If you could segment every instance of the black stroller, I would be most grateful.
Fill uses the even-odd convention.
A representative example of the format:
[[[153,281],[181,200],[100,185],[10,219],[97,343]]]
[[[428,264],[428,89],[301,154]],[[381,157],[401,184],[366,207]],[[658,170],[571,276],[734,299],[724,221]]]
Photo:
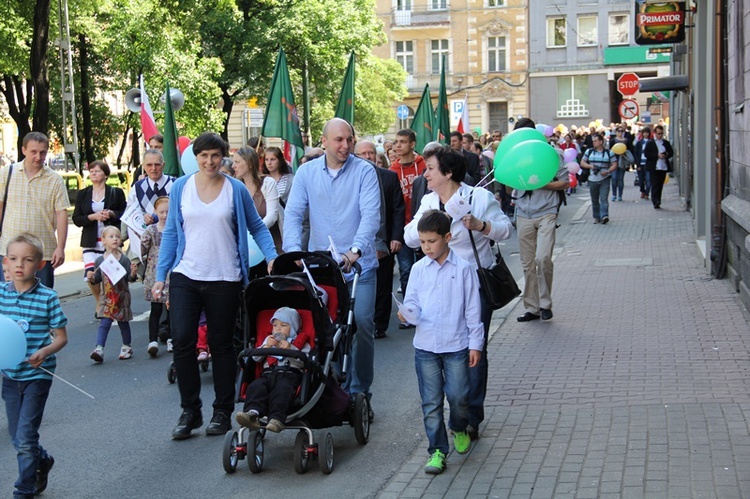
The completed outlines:
[[[339,384],[345,378],[354,331],[353,309],[360,270],[356,264],[354,281],[351,296],[338,264],[326,253],[307,253],[297,252],[280,255],[274,264],[273,275],[256,279],[249,284],[244,294],[244,326],[246,342],[250,347],[243,350],[238,357],[242,372],[238,389],[238,400],[244,401],[247,388],[263,369],[252,360],[253,356],[284,356],[297,358],[304,364],[302,382],[288,413],[286,429],[298,429],[294,447],[294,469],[298,474],[306,473],[311,461],[317,460],[322,472],[328,474],[334,470],[333,439],[330,431],[320,432],[316,441],[312,430],[341,426],[346,422],[353,426],[357,443],[366,444],[369,437],[369,402],[364,394],[357,394],[352,400]],[[239,460],[247,458],[250,471],[257,474],[263,467],[267,418],[261,418],[261,429],[253,430],[242,427],[227,433],[222,451],[223,468],[228,473],[235,473]],[[297,309],[302,319],[301,333],[308,333],[316,339],[309,353],[275,348],[253,348],[261,345],[270,332],[270,320],[276,309],[283,306]],[[316,285],[328,294],[328,302],[324,304],[320,292],[295,262],[304,261]]]

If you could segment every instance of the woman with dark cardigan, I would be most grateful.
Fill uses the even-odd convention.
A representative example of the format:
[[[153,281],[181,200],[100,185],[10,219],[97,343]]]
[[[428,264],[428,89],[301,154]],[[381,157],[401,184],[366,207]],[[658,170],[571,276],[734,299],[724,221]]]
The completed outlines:
[[[106,185],[106,181],[110,174],[110,168],[104,161],[98,160],[88,165],[89,177],[93,184],[78,192],[72,219],[75,225],[82,228],[80,245],[83,251],[84,277],[89,270],[94,271],[94,261],[105,252],[101,240],[101,233],[105,226],[115,226],[120,229],[120,219],[126,207],[126,200],[124,192],[119,188]],[[100,285],[87,282],[95,299],[98,311],[100,292]]]

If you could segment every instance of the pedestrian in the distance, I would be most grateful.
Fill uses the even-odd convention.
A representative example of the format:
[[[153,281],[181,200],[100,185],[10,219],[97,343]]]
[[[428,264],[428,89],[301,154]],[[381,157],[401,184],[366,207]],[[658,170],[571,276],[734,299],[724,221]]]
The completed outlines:
[[[104,349],[109,332],[113,322],[117,321],[122,337],[122,345],[119,356],[120,360],[130,359],[132,354],[130,321],[133,317],[131,306],[131,296],[128,283],[137,280],[137,264],[130,261],[121,251],[122,237],[119,229],[110,225],[103,230],[102,237],[105,253],[95,261],[95,269],[87,272],[87,281],[96,284],[102,283],[98,314],[100,322],[97,334],[96,347],[89,357],[97,363],[103,362],[104,356]],[[101,270],[101,265],[111,254],[124,269],[126,274],[115,282]]]
[[[20,325],[26,339],[25,360],[11,369],[2,370],[2,397],[5,403],[8,431],[17,453],[19,476],[15,484],[14,497],[32,497],[43,492],[47,486],[49,473],[56,460],[39,444],[39,432],[56,365],[55,355],[67,344],[67,319],[63,312],[56,292],[42,284],[34,274],[45,265],[43,258],[43,244],[39,238],[29,233],[21,233],[9,241],[4,262],[12,281],[0,285],[0,313]]]
[[[467,430],[469,423],[469,368],[477,365],[481,359],[484,342],[484,333],[480,315],[480,301],[478,277],[473,267],[451,250],[448,244],[451,239],[451,217],[437,210],[430,210],[422,214],[417,226],[421,248],[426,256],[413,265],[403,306],[409,313],[408,317],[399,312],[399,319],[417,325],[413,341],[415,351],[415,363],[430,457],[424,471],[429,474],[440,474],[445,470],[449,444],[444,419],[444,399],[447,398],[450,408],[449,426],[453,433],[453,445],[457,453],[464,454],[470,449],[471,440]]]

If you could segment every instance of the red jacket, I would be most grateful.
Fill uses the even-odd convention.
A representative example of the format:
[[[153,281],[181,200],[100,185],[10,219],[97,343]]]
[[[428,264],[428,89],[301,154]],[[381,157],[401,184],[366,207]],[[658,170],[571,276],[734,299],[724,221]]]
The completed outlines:
[[[412,186],[414,179],[423,174],[426,168],[425,161],[421,155],[414,153],[414,162],[406,166],[402,166],[399,159],[395,160],[391,165],[389,169],[398,175],[405,203],[405,223],[408,224],[412,219],[411,205],[412,191]]]

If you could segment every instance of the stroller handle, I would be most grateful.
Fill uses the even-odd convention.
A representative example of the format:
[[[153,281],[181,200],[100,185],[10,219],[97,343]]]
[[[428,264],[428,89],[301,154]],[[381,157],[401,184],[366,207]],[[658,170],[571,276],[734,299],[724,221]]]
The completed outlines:
[[[278,348],[247,348],[240,352],[238,356],[240,358],[240,362],[244,364],[244,357],[261,356],[278,356],[298,359],[303,362],[306,368],[310,368],[310,359],[307,354],[298,350],[294,350]]]

